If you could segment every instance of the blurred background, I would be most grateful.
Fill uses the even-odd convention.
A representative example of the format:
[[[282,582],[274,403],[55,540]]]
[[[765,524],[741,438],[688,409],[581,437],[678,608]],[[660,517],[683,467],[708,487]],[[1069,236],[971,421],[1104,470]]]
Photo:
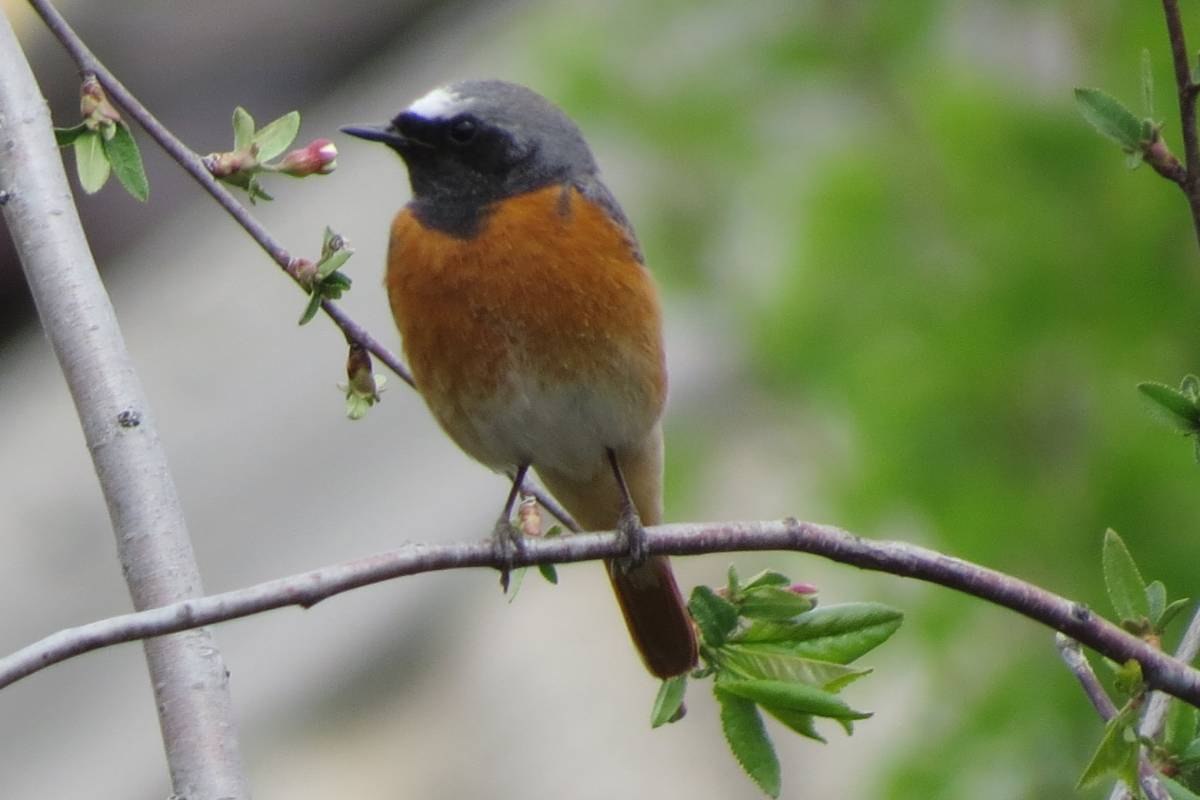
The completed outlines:
[[[1182,196],[1146,168],[1130,174],[1119,151],[1089,130],[1074,109],[1072,86],[1101,86],[1138,109],[1140,51],[1149,48],[1167,143],[1180,150],[1164,25],[1157,4],[1116,2],[715,0],[288,3],[61,2],[94,51],[197,152],[228,149],[235,104],[264,122],[297,107],[305,117],[300,141],[330,135],[341,149],[338,171],[324,179],[268,181],[277,200],[254,211],[294,253],[316,254],[325,224],[352,240],[354,288],[343,305],[385,342],[398,347],[379,282],[388,220],[408,196],[407,177],[394,155],[335,133],[339,124],[382,121],[432,86],[471,75],[524,81],[563,105],[582,125],[665,290],[673,386],[667,426],[669,519],[806,518],[837,523],[865,536],[907,539],[1013,573],[1105,611],[1098,552],[1105,527],[1120,531],[1150,578],[1162,578],[1174,595],[1196,595],[1197,469],[1189,446],[1151,420],[1133,387],[1200,369],[1200,261]],[[286,610],[219,626],[255,797],[756,798],[725,748],[711,699],[697,685],[686,722],[652,733],[647,722],[656,687],[634,656],[599,566],[564,567],[556,588],[531,575],[510,605],[489,571],[428,575],[355,591],[306,611]],[[208,591],[224,590],[415,541],[479,539],[489,531],[506,485],[458,453],[398,380],[364,422],[347,422],[338,390],[345,348],[329,323],[294,326],[305,299],[226,217],[138,132],[152,185],[145,207],[112,186],[79,204],[171,456]],[[786,553],[734,557],[744,576],[768,565],[821,586],[823,603],[876,599],[905,609],[906,626],[866,662],[878,671],[846,691],[848,701],[877,715],[822,746],[771,727],[783,759],[786,798],[1067,798],[1102,728],[1059,660],[1047,629],[947,591]],[[107,518],[72,408],[9,249],[0,264],[0,645],[7,653],[57,629],[129,610]],[[75,659],[0,691],[0,797],[164,798],[170,791],[140,647],[127,645]],[[61,125],[77,120],[77,78],[69,61],[20,2],[4,2]],[[722,583],[730,556],[678,560],[681,584]]]

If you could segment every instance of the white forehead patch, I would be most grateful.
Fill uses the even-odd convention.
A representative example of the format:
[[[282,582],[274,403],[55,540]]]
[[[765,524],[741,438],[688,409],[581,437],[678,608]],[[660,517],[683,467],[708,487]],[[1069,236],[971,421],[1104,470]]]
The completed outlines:
[[[427,119],[432,119],[448,117],[458,110],[461,105],[461,98],[457,95],[445,88],[438,88],[429,92],[412,103],[407,110],[412,113]]]

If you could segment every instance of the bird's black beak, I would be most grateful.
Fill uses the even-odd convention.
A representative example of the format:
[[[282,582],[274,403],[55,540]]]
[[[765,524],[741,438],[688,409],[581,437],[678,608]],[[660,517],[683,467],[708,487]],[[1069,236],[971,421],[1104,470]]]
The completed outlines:
[[[357,126],[343,126],[338,130],[349,135],[366,140],[380,142],[399,150],[412,144],[411,140],[400,133],[392,124],[380,126],[369,125]]]

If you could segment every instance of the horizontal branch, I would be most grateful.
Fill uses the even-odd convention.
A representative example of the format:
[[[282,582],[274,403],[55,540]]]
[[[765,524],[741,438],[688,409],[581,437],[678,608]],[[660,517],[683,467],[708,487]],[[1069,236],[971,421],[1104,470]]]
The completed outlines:
[[[647,545],[651,554],[692,555],[721,552],[776,550],[810,553],[850,565],[943,585],[1010,609],[1061,632],[1118,663],[1137,659],[1147,684],[1200,707],[1200,673],[1091,612],[1088,607],[1002,573],[914,545],[891,541],[870,541],[832,526],[789,519],[778,521],[677,524],[647,528]],[[439,545],[413,544],[401,549],[350,561],[224,593],[116,617],[61,631],[0,660],[0,688],[65,659],[110,645],[216,623],[290,605],[308,607],[341,592],[393,578],[427,572],[472,567],[499,568],[504,563],[490,542]],[[525,547],[514,558],[515,566],[577,562],[625,555],[623,540],[611,533],[525,540]]]

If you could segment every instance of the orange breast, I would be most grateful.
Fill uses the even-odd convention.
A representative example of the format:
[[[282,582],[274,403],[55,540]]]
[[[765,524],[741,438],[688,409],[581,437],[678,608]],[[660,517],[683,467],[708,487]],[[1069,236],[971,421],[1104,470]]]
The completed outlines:
[[[660,417],[667,389],[661,338],[661,315],[656,288],[619,226],[575,190],[555,186],[502,201],[473,239],[459,239],[423,227],[407,209],[396,216],[392,229],[386,283],[391,305],[417,385],[437,419],[461,447],[477,459],[497,468],[523,460],[536,464],[570,460],[570,451],[597,449],[585,457],[602,463],[604,447],[622,447],[642,439]],[[570,465],[577,472],[588,467],[582,462]]]

